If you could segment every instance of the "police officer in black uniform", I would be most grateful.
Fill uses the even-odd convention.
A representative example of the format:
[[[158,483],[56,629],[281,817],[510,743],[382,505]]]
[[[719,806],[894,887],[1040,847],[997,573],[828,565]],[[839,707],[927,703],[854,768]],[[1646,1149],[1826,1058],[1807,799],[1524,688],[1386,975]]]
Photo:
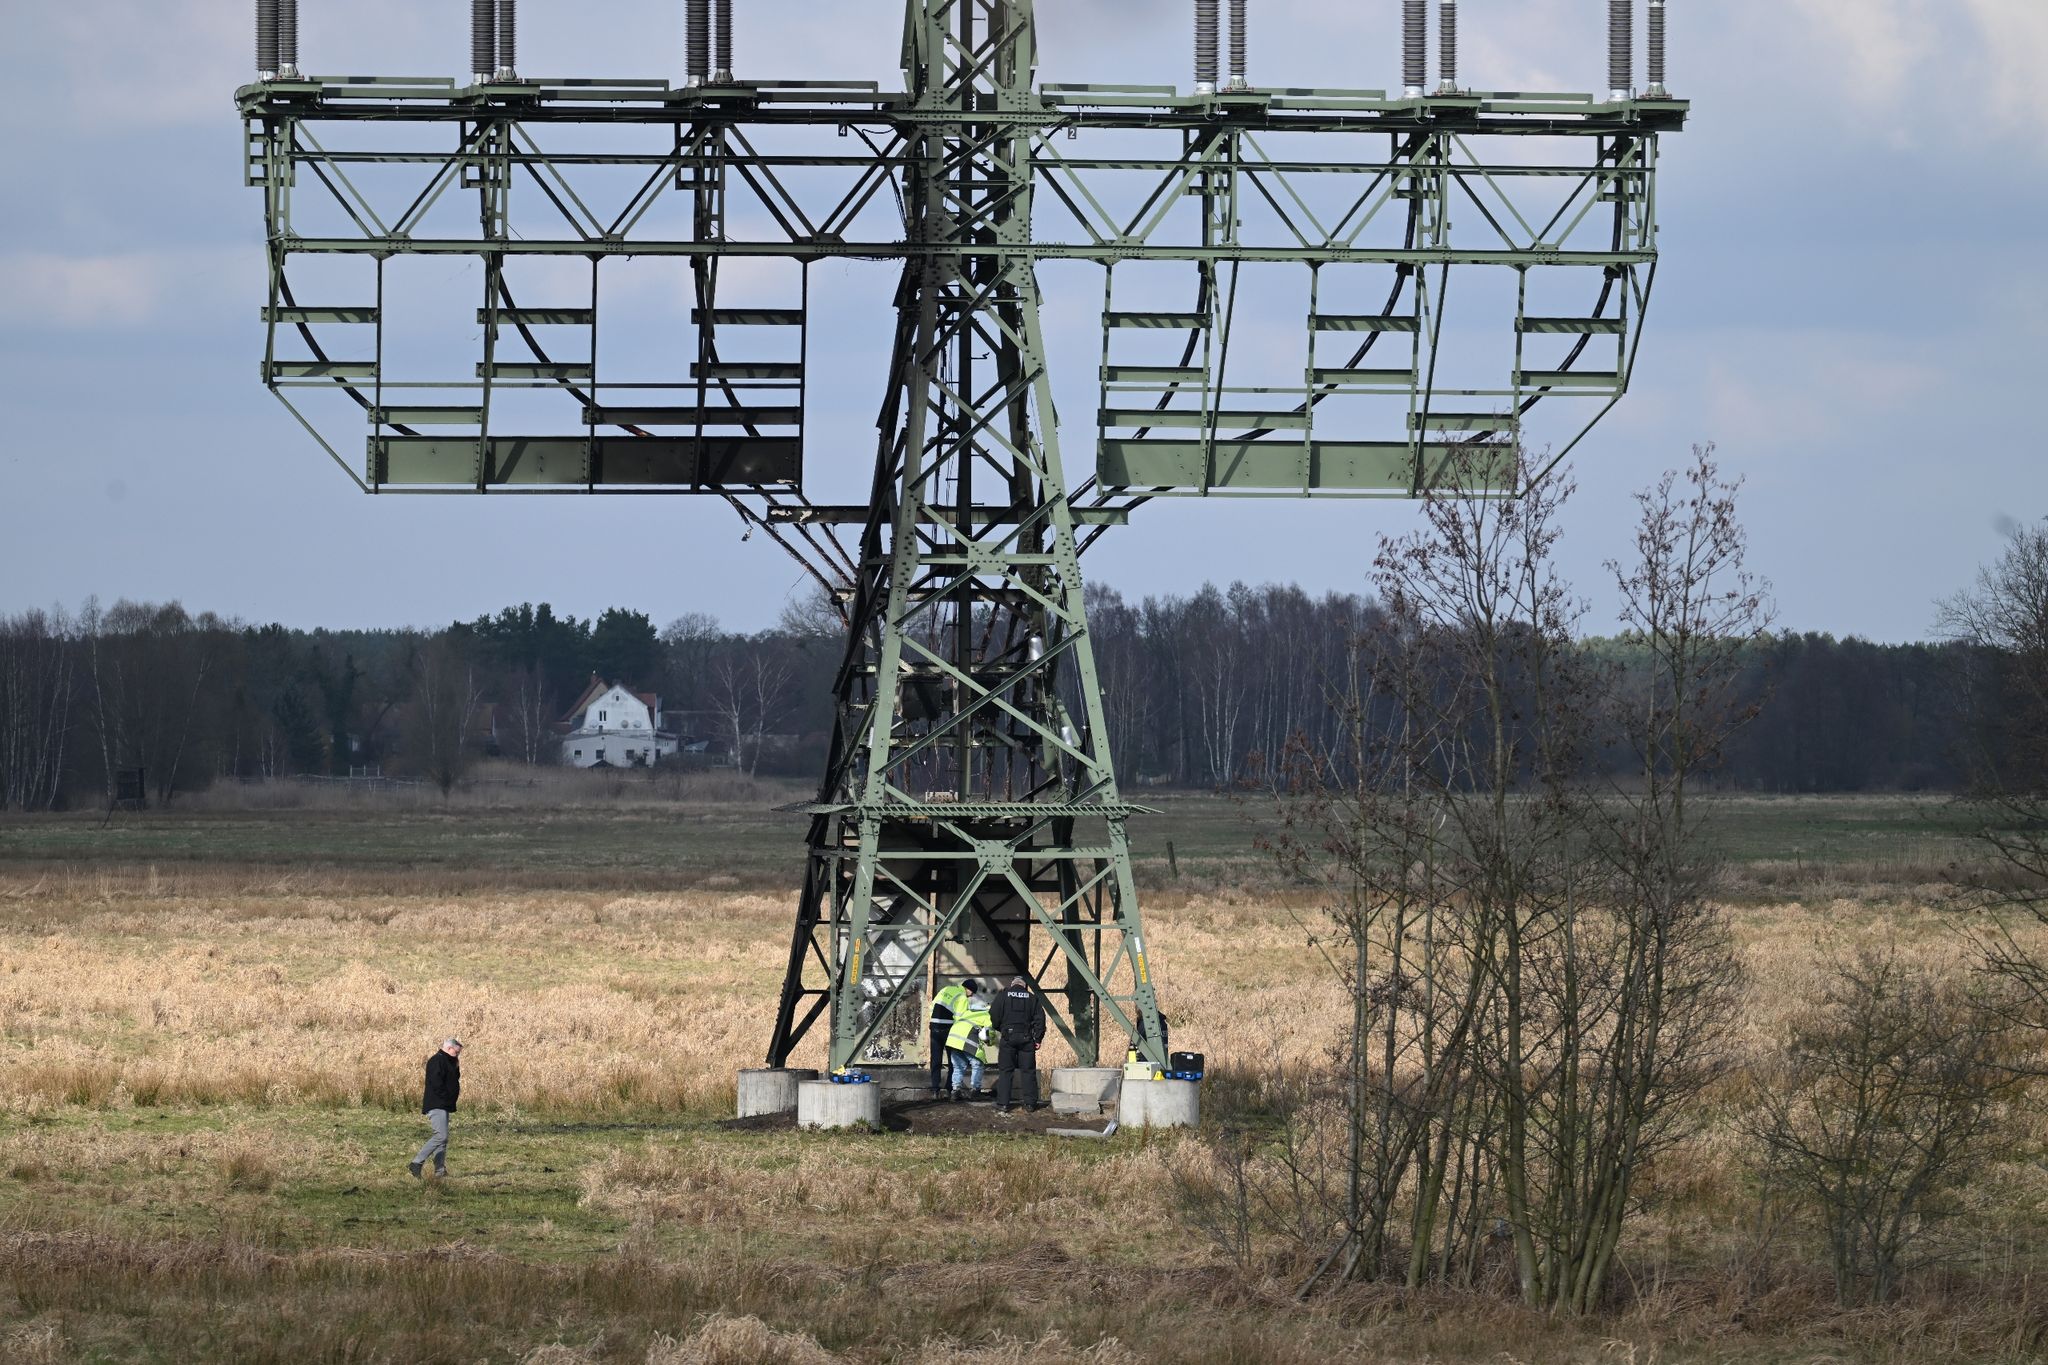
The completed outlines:
[[[1043,1007],[1022,976],[1013,977],[1004,993],[994,1003],[990,1019],[999,1039],[998,1054],[997,1113],[1012,1113],[1012,1076],[1021,1069],[1024,1079],[1025,1105],[1034,1110],[1039,1108],[1037,1068],[1037,1051],[1045,1035],[1046,1019]]]

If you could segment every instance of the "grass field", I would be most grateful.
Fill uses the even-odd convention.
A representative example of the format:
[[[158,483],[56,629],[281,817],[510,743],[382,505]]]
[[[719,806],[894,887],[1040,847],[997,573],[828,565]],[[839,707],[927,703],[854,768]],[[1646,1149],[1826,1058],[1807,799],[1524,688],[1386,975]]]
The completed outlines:
[[[2036,1136],[2014,1149],[1970,1217],[1972,1254],[1919,1277],[1905,1302],[1881,1311],[1835,1312],[1820,1259],[1798,1228],[1759,1233],[1753,1196],[1724,1132],[1711,1129],[1650,1182],[1657,1197],[1630,1246],[1623,1304],[1594,1322],[1551,1321],[1489,1299],[1362,1288],[1297,1305],[1281,1260],[1241,1273],[1178,1216],[1172,1171],[1201,1172],[1201,1144],[1176,1134],[1080,1145],[1040,1136],[746,1132],[724,1128],[735,1068],[755,1063],[766,1040],[792,908],[802,820],[767,809],[801,792],[698,793],[627,787],[575,807],[513,797],[226,800],[183,812],[0,819],[0,1361],[776,1361],[1900,1361],[2040,1359],[2048,1312],[2035,1304],[2048,1197]],[[1210,1112],[1257,1104],[1258,1077],[1273,1064],[1314,1064],[1332,1042],[1342,994],[1307,940],[1312,909],[1268,877],[1249,847],[1247,804],[1173,796],[1139,834],[1156,969],[1180,1039],[1211,1056]],[[1738,872],[1734,910],[1752,980],[1747,1045],[1760,1049],[1802,997],[1824,942],[1891,928],[1932,956],[1959,951],[1935,903],[1941,869],[1962,852],[1953,815],[1912,801],[1738,799],[1719,803],[1716,818]],[[416,1185],[402,1163],[425,1132],[416,1111],[420,1058],[451,1029],[469,1040],[450,1180]]]
[[[156,868],[161,876],[192,870],[290,874],[308,879],[344,873],[355,886],[380,877],[399,887],[426,879],[441,888],[527,886],[571,890],[784,889],[799,882],[806,817],[786,809],[810,798],[801,785],[676,779],[630,774],[592,781],[547,783],[534,792],[501,782],[447,802],[428,791],[360,794],[285,784],[208,793],[167,811],[0,817],[0,862],[19,872],[46,870],[59,876]],[[1951,863],[1966,856],[1965,819],[1947,797],[1718,797],[1712,803],[1711,830],[1735,867],[1737,891],[1823,884],[1873,886],[1921,885],[1940,880]],[[1158,813],[1133,823],[1134,857],[1142,886],[1169,891],[1182,882],[1199,887],[1260,887],[1271,883],[1267,863],[1252,847],[1252,828],[1271,808],[1270,800],[1255,791],[1237,796],[1139,794]]]

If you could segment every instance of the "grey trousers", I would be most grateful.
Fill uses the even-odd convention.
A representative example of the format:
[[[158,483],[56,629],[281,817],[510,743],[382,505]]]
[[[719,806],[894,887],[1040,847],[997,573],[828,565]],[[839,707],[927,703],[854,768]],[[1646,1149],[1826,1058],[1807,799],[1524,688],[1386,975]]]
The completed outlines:
[[[432,1126],[432,1133],[416,1154],[412,1164],[424,1166],[431,1158],[438,1173],[446,1174],[446,1152],[449,1141],[449,1110],[435,1109],[427,1112],[426,1116]]]

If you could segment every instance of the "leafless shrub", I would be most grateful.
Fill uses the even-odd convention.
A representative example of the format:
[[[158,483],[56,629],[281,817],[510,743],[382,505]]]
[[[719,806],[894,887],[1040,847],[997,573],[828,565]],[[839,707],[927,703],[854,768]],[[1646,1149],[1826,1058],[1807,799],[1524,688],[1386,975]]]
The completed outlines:
[[[1180,1147],[1168,1165],[1180,1213],[1240,1272],[1253,1272],[1264,1248],[1276,1243],[1285,1248],[1282,1260],[1312,1262],[1339,1232],[1344,1199],[1348,1118],[1339,1085],[1326,1069],[1291,1065],[1276,1054],[1266,1059],[1264,1083],[1237,1105],[1213,1103],[1200,1137]]]
[[[1760,1071],[1755,1105],[1744,1126],[1758,1146],[1760,1171],[1767,1182],[1796,1196],[1814,1212],[1824,1229],[1838,1300],[1844,1305],[1893,1299],[1906,1273],[1940,1255],[1939,1228],[1960,1192],[1989,1156],[2023,1076],[2012,1067],[2014,1034],[2006,1014],[1964,977],[1910,963],[1893,942],[1841,951],[1827,967],[1819,1000],[1795,1018],[1783,1049]]]

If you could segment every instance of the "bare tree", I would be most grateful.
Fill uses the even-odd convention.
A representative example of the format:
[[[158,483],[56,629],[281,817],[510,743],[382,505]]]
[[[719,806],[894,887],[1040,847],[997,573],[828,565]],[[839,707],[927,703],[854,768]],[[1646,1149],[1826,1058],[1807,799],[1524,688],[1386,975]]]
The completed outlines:
[[[1227,596],[1206,585],[1188,605],[1188,635],[1183,639],[1193,647],[1184,667],[1191,684],[1188,700],[1193,710],[1202,756],[1202,775],[1209,783],[1223,787],[1235,780],[1241,751],[1239,743],[1240,719],[1246,700],[1241,655],[1243,642],[1242,609],[1247,589],[1235,583]]]
[[[766,729],[778,719],[786,703],[792,676],[788,663],[774,654],[763,641],[744,641],[738,649],[725,651],[712,666],[712,699],[732,738],[734,764],[752,778],[757,772]]]
[[[553,729],[556,707],[555,696],[547,687],[544,673],[538,667],[522,666],[508,670],[501,677],[498,694],[505,698],[497,712],[504,722],[501,744],[509,742],[511,755],[529,766],[540,765],[552,752],[557,738]]]
[[[1590,888],[1582,794],[1575,785],[1590,703],[1573,644],[1581,607],[1550,563],[1569,482],[1538,483],[1513,502],[1488,497],[1478,470],[1455,470],[1425,504],[1426,530],[1383,544],[1372,577],[1385,619],[1355,645],[1341,695],[1343,747],[1298,755],[1277,852],[1298,871],[1316,870],[1334,893],[1329,912],[1346,956],[1331,956],[1352,994],[1353,1015],[1345,1052],[1349,1121],[1343,1233],[1309,1281],[1328,1273],[1474,1282],[1500,1250],[1512,1256],[1524,1294],[1536,1303],[1559,1301],[1546,1221],[1545,1106],[1560,1077],[1557,1015],[1546,972]],[[1405,1207],[1404,1248],[1393,1220]]]
[[[70,623],[61,612],[32,611],[0,620],[0,809],[48,809],[55,804],[61,787],[73,689]]]
[[[1797,1196],[1817,1213],[1824,1228],[1840,1303],[1883,1302],[1895,1295],[1903,1275],[1938,1253],[1937,1226],[1953,1212],[1952,1198],[1987,1159],[2021,1075],[2012,1065],[2009,1014],[1978,995],[1970,981],[1906,962],[1894,941],[1834,954],[1815,1003],[1795,1017],[1782,1051],[1763,1070],[1745,1127],[1758,1146],[1764,1178]]]
[[[449,631],[421,641],[412,656],[413,688],[405,709],[404,738],[412,767],[433,782],[445,798],[466,772],[473,759],[469,735],[482,702],[482,692],[474,663],[460,641]]]
[[[1344,1180],[1301,1179],[1297,1188],[1342,1188],[1341,1232],[1313,1274],[1475,1283],[1502,1268],[1531,1304],[1584,1313],[1600,1304],[1636,1195],[1636,1175],[1685,1130],[1690,1100],[1722,1071],[1739,981],[1725,924],[1708,897],[1711,868],[1684,793],[1747,713],[1733,701],[1738,664],[1768,616],[1762,590],[1746,576],[1732,493],[1705,452],[1642,496],[1635,558],[1615,569],[1636,651],[1649,662],[1626,680],[1599,666],[1577,638],[1583,609],[1551,562],[1569,481],[1544,481],[1511,502],[1489,498],[1475,476],[1427,499],[1427,530],[1383,546],[1372,579],[1384,612],[1355,637],[1332,696],[1342,743],[1290,745],[1278,827],[1266,841],[1288,870],[1326,888],[1328,959],[1351,993],[1352,1018],[1343,1050]],[[1638,755],[1632,782],[1602,792],[1591,779],[1593,752],[1618,734]]]
[[[144,768],[159,803],[171,800],[185,771],[186,756],[200,736],[201,707],[224,633],[224,624],[209,614],[195,620],[176,602],[161,605],[120,601],[104,612],[90,599],[79,617],[86,648],[87,722],[97,740],[108,797],[113,797],[116,771],[129,767]]]
[[[848,626],[847,612],[840,599],[819,585],[811,584],[786,599],[778,618],[777,629],[779,633],[798,639],[838,641],[845,637]]]
[[[694,709],[703,706],[709,693],[711,665],[720,643],[725,637],[715,616],[699,612],[688,612],[670,621],[660,632],[663,664],[663,695],[669,706],[681,709]]]
[[[1137,614],[1116,591],[1091,580],[1085,587],[1088,616],[1102,692],[1102,701],[1115,769],[1130,784],[1145,777],[1145,737],[1152,724],[1152,712],[1157,703],[1147,679],[1143,649],[1137,626]]]
[[[1455,928],[1455,877],[1431,855],[1445,824],[1424,771],[1449,753],[1462,717],[1432,703],[1433,641],[1388,615],[1354,637],[1331,697],[1344,742],[1331,748],[1297,737],[1285,754],[1278,827],[1264,840],[1291,876],[1323,885],[1332,935],[1313,935],[1351,997],[1351,1022],[1340,1054],[1345,1132],[1338,1180],[1304,1178],[1303,1186],[1341,1188],[1341,1233],[1308,1282],[1334,1270],[1344,1278],[1462,1278],[1471,1261],[1455,1229],[1436,1235],[1446,1207],[1460,1207],[1478,1102],[1473,1051],[1484,983]],[[1292,1142],[1293,1149],[1316,1150],[1315,1142]]]
[[[2007,910],[2016,910],[2039,925],[2048,925],[2048,521],[2012,529],[1999,559],[1981,569],[1972,587],[1940,603],[1939,626],[1949,638],[1966,646],[1963,687],[1972,719],[1971,784],[1965,805],[1972,815],[1972,835],[1989,868],[1966,870],[1961,877],[1966,895],[1990,912],[1974,925],[1986,968],[2018,989],[2028,1023],[2048,1029],[2048,962],[2015,935]]]
[[[1599,885],[1570,910],[1551,962],[1559,1086],[1546,1103],[1550,1299],[1579,1313],[1598,1305],[1634,1199],[1636,1178],[1690,1123],[1686,1104],[1726,1071],[1741,979],[1725,917],[1711,895],[1720,867],[1688,794],[1757,707],[1737,698],[1745,654],[1759,643],[1770,619],[1768,589],[1745,569],[1746,538],[1736,514],[1737,481],[1723,480],[1706,446],[1683,473],[1671,471],[1638,497],[1634,556],[1607,565],[1618,586],[1623,634],[1641,663],[1597,677],[1606,734],[1618,738],[1635,757],[1602,800],[1588,803],[1589,841],[1605,869]]]

